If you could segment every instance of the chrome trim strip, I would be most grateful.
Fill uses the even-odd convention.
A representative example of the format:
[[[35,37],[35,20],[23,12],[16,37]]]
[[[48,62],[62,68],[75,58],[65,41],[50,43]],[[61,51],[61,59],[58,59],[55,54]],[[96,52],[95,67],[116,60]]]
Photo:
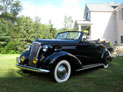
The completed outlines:
[[[31,67],[23,65],[17,64],[16,63],[16,67],[18,67],[18,68],[31,71],[44,73],[49,73],[51,71],[49,70],[38,68]]]
[[[105,64],[101,63],[99,64],[86,65],[80,69],[76,70],[77,71],[85,70],[88,69],[101,66]]]
[[[36,57],[37,59],[39,54],[39,53],[42,47],[43,46],[40,46],[37,52]]]
[[[37,43],[41,45],[41,43],[39,42],[33,41],[32,45],[33,43]]]

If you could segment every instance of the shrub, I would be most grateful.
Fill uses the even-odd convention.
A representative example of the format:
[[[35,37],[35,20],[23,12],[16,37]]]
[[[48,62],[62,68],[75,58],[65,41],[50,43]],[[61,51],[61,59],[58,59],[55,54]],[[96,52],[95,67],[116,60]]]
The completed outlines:
[[[9,42],[4,48],[0,48],[0,53],[5,54],[13,54],[17,53],[17,46],[15,42]]]

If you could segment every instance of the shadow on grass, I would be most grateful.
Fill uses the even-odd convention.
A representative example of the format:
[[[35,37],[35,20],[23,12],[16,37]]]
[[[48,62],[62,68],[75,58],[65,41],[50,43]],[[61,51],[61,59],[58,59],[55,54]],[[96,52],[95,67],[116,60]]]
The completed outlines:
[[[29,72],[24,73],[20,70],[17,70],[17,71],[13,69],[9,70],[9,72],[6,72],[5,77],[1,77],[0,80],[0,92],[50,92],[48,91],[53,92],[75,92],[75,91],[79,92],[79,88],[80,90],[82,85],[83,86],[84,85],[80,83],[85,81],[78,79],[80,78],[76,79],[78,78],[76,77],[84,75],[88,73],[90,73],[98,69],[99,68],[94,68],[92,69],[91,69],[84,71],[73,73],[72,74],[70,80],[67,81],[67,82],[59,84],[54,82],[53,81],[50,76],[50,74],[46,73],[39,73],[33,72],[27,71]],[[73,80],[77,79],[76,81],[76,82]],[[84,90],[88,89],[86,88],[84,89],[82,90]],[[77,87],[75,86],[73,85],[77,85]]]
[[[50,82],[55,83],[55,82],[52,78],[50,73],[41,73],[29,71],[18,70],[17,73],[23,76],[24,77],[26,77],[39,80],[46,82]],[[96,67],[94,68],[88,69],[76,72],[75,71],[73,72],[72,73],[70,77],[71,80],[74,76],[75,77],[77,78],[79,76],[83,77],[81,76],[94,72],[98,71],[98,70],[103,68],[101,67]]]
[[[51,79],[50,74],[44,73],[38,73],[32,72],[24,73],[20,70],[12,69],[6,72],[4,76],[4,73],[3,76],[0,75],[0,92],[123,92],[123,80],[122,82],[123,75],[122,70],[123,72],[123,67],[122,69],[123,64],[122,60],[117,61],[113,62],[111,62],[111,66],[107,69],[103,69],[102,67],[98,67],[90,69],[77,72],[72,73],[71,77],[70,78],[67,82],[58,84],[59,83],[56,83]]]
[[[37,92],[45,90],[48,90],[47,86],[52,86],[53,82],[49,75],[49,74],[34,73],[34,72],[23,73],[21,70],[17,70],[17,71],[10,69],[12,70],[7,71],[9,72],[4,73],[4,76],[6,77],[1,76],[3,77],[0,77],[0,92]]]
[[[47,84],[48,83],[53,83],[54,82],[52,78],[51,77],[50,73],[41,73],[29,71],[25,71],[19,70],[17,72],[18,74],[24,76],[22,77],[27,78],[27,81],[29,77],[29,80],[36,81],[46,84],[45,83]]]
[[[123,91],[122,87],[123,87],[121,82],[119,80],[118,81],[116,76],[112,76],[114,82],[113,83],[111,78],[111,74],[109,78],[102,77],[102,75],[101,74],[101,79],[98,73],[102,73],[99,71],[102,70],[102,67],[96,67],[98,68],[94,68],[77,72],[72,73],[71,77],[70,78],[67,82],[58,84],[58,83],[53,82],[50,76],[50,74],[43,73],[38,73],[32,72],[24,73],[20,70],[10,70],[10,71],[6,73],[5,77],[0,78],[0,92],[83,92],[102,92],[121,92]],[[91,76],[96,75],[93,77]],[[107,81],[108,79],[109,81],[109,82]]]
[[[40,79],[45,78],[43,79],[48,78],[50,77],[50,74],[48,73],[41,73],[29,71],[18,70],[17,73],[21,75],[27,77],[29,77],[34,78],[32,77],[37,78],[42,78]]]

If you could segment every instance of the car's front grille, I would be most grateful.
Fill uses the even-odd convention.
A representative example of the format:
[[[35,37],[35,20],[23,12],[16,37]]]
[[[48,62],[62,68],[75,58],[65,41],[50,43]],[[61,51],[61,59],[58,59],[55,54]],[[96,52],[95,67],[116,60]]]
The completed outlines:
[[[35,67],[35,64],[33,64],[33,58],[38,58],[39,53],[41,48],[41,44],[37,42],[34,42],[32,45],[32,46],[29,59],[29,64],[27,65],[34,67]]]

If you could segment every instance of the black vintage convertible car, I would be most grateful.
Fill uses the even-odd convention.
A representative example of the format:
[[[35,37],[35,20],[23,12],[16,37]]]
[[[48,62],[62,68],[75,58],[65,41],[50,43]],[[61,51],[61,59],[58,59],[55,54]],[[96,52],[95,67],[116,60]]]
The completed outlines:
[[[21,69],[24,70],[26,70],[38,72],[51,73],[51,75],[54,79],[55,81],[59,83],[64,82],[68,80],[70,76],[72,71],[78,71],[87,69],[95,67],[102,66],[105,68],[108,68],[109,64],[109,63],[111,60],[111,55],[107,48],[102,44],[97,41],[88,41],[86,34],[82,32],[78,31],[69,31],[65,32],[58,33],[58,34],[55,39],[50,40],[42,39],[36,39],[32,44],[32,45],[27,46],[27,50],[20,55],[20,57],[17,57],[17,62],[16,66]]]

